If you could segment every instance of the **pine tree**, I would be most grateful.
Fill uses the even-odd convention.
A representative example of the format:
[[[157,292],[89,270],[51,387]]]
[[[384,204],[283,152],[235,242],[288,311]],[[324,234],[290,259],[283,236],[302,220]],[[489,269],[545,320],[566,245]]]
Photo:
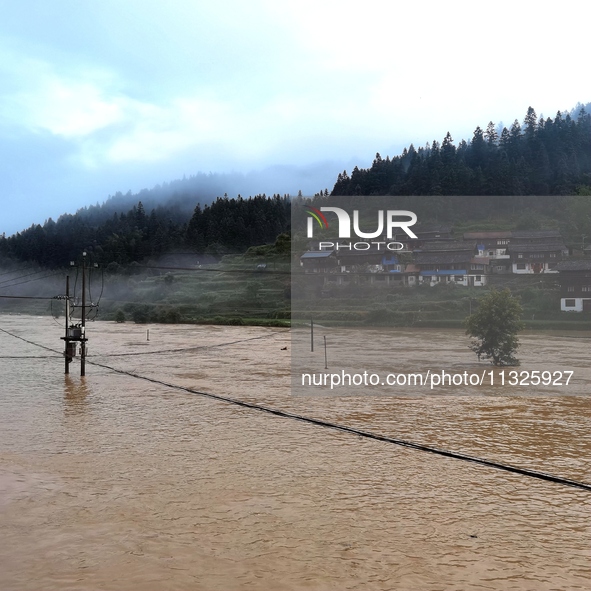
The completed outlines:
[[[491,120],[488,124],[486,131],[484,135],[489,146],[496,146],[498,138],[498,135],[494,124]]]
[[[529,139],[533,138],[537,128],[537,116],[535,110],[530,106],[527,111],[527,113],[524,119],[525,133],[527,138]]]

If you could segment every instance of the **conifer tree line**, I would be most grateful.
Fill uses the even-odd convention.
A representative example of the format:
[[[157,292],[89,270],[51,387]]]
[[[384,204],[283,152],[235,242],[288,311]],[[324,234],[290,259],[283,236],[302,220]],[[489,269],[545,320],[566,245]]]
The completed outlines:
[[[456,147],[449,131],[441,143],[433,141],[431,145],[416,149],[412,144],[399,156],[383,159],[378,152],[370,169],[354,168],[350,176],[346,171],[339,174],[331,195],[571,195],[591,185],[591,116],[581,105],[575,118],[568,114],[564,115],[559,111],[554,119],[537,117],[535,110],[530,106],[521,125],[517,118],[509,128],[505,127],[499,133],[492,120],[484,129],[477,127],[470,141],[461,140]]]
[[[178,221],[173,211],[165,207],[154,208],[147,214],[141,201],[126,213],[114,213],[108,220],[96,222],[87,210],[73,215],[63,215],[55,222],[49,219],[43,226],[35,225],[13,236],[0,238],[0,257],[33,262],[50,268],[67,266],[70,260],[77,260],[83,250],[87,250],[95,262],[124,265],[175,251],[217,254],[245,251],[248,247],[273,242],[279,234],[289,230],[290,218],[290,197],[277,195],[269,197],[263,194],[248,199],[221,197],[208,206],[197,205],[189,221]],[[96,208],[96,216],[101,216],[100,208]]]
[[[401,155],[384,159],[378,154],[369,169],[354,168],[350,176],[345,171],[339,175],[331,193],[324,189],[314,200],[320,205],[339,195],[392,195],[397,208],[412,210],[425,221],[451,222],[463,219],[484,219],[487,215],[536,210],[563,220],[568,232],[575,236],[588,235],[591,230],[587,201],[570,202],[568,196],[580,195],[585,201],[591,193],[591,115],[580,105],[573,115],[558,113],[554,119],[538,118],[533,107],[529,108],[522,125],[516,119],[510,129],[504,128],[499,132],[491,121],[484,130],[477,126],[471,141],[461,141],[456,147],[450,133],[441,141],[416,150],[412,144]],[[50,268],[65,267],[86,249],[97,263],[125,265],[174,251],[217,254],[244,252],[248,247],[274,242],[278,235],[290,230],[290,197],[258,195],[247,199],[220,197],[209,205],[203,205],[203,195],[196,189],[179,195],[147,211],[140,199],[129,209],[130,194],[61,217],[57,221],[49,220],[9,237],[0,236],[0,258],[31,262]],[[143,191],[135,197],[150,197],[147,203],[154,204],[152,192]],[[191,204],[192,213],[186,213],[186,202]],[[188,183],[179,181],[185,189]],[[113,211],[119,205],[123,211]]]

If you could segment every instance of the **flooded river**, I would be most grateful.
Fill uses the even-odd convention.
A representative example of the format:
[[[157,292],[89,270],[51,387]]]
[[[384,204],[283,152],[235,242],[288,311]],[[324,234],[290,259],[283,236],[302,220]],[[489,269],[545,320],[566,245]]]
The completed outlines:
[[[95,323],[88,325],[89,349],[86,377],[80,379],[78,361],[64,377],[64,360],[49,349],[62,350],[63,327],[49,318],[2,316],[0,328],[0,590],[16,590],[292,590],[570,590],[591,588],[591,492],[361,437],[230,404],[115,371],[121,370],[194,390],[213,393],[406,440],[591,483],[591,376],[588,335],[523,335],[522,369],[574,370],[570,391],[540,393],[534,388],[474,392],[460,389],[441,396],[290,396],[290,333],[283,329]],[[463,370],[475,361],[461,331],[399,331],[392,353],[401,372],[417,366]]]

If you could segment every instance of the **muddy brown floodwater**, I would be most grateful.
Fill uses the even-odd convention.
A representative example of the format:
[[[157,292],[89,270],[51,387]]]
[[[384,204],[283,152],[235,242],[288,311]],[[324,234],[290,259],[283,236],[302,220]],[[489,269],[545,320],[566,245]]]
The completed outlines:
[[[589,335],[523,335],[522,368],[566,368],[574,371],[573,396],[511,390],[476,396],[466,391],[437,396],[291,396],[290,391],[290,333],[283,329],[199,326],[146,326],[97,322],[90,324],[87,376],[80,379],[77,361],[65,377],[62,357],[11,335],[60,351],[63,328],[48,318],[3,316],[0,321],[0,590],[293,590],[566,590],[591,589],[590,492],[402,447],[263,413],[115,372],[106,366],[174,384],[319,418],[394,437],[545,472],[584,482],[591,482]],[[399,331],[394,353],[400,372],[417,366],[460,367],[473,362],[462,331]]]

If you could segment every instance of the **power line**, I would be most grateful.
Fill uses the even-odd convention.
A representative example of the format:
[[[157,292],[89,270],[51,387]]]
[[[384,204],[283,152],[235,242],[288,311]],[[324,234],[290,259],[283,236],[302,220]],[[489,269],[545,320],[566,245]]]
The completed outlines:
[[[18,296],[0,295],[0,298],[7,299],[23,299],[44,300],[52,300],[56,298],[51,297],[29,296]]]
[[[13,337],[23,341],[34,346],[36,346],[51,352],[54,353],[61,355],[61,352],[56,351],[52,349],[51,348],[29,340],[25,338],[10,332],[4,329],[0,328],[0,331]]]
[[[63,273],[60,271],[55,271],[41,277],[36,277],[38,278],[31,279],[17,283],[12,283],[14,284],[0,286],[1,289],[5,289],[13,287],[31,282],[40,280],[48,278]]]
[[[41,273],[45,273],[49,271],[47,269],[43,269],[30,273],[29,273],[15,277],[14,277],[0,281],[0,288],[9,287],[11,286],[9,284],[8,286],[2,285],[15,281]]]
[[[283,271],[271,270],[267,268],[263,270],[254,268],[248,269],[228,269],[212,268],[179,267],[161,266],[152,266],[136,265],[132,268],[140,269],[173,270],[184,271],[207,272],[221,273],[238,274],[282,275],[292,275],[292,271]]]
[[[64,357],[55,355],[53,356],[0,356],[0,359],[61,359]]]
[[[219,348],[250,341],[274,337],[278,334],[284,333],[289,331],[280,331],[269,335],[265,335],[221,343],[214,345],[208,345],[185,348],[171,349],[152,351],[147,351],[127,353],[93,355],[92,357],[106,358],[117,357],[145,355],[158,354],[164,354],[195,351],[198,350],[214,348]],[[60,355],[61,353],[50,348],[39,344],[1,328],[0,331],[23,341],[29,344],[40,347]],[[48,357],[34,357],[36,356],[10,357],[1,357],[2,358],[50,358]]]
[[[9,283],[12,281],[18,280],[23,278],[26,277],[48,271],[46,269],[35,271],[31,273],[26,273],[26,274],[15,277],[11,277],[11,278],[0,281],[0,283]],[[15,272],[12,273],[16,273],[16,270]]]
[[[146,355],[175,353],[196,351],[198,350],[216,348],[220,348],[240,343],[274,337],[278,334],[289,331],[282,331],[280,332],[266,335],[217,344],[218,345],[207,345],[185,348],[171,349],[152,351],[147,351],[123,353],[92,355],[91,357],[107,358],[117,357]]]
[[[323,427],[341,431],[370,439],[380,441],[451,458],[470,462],[526,476],[586,490],[591,491],[591,484],[572,480],[540,472],[508,465],[484,459],[471,456],[385,436],[322,420],[276,409],[227,397],[200,391],[122,370],[95,362],[89,362],[95,365],[122,374],[193,394],[255,410],[290,419],[301,421]]]
[[[5,275],[17,273],[19,271],[23,271],[29,269],[34,268],[34,265],[30,265],[30,266],[17,270],[6,271],[2,273],[0,273],[0,277]]]

